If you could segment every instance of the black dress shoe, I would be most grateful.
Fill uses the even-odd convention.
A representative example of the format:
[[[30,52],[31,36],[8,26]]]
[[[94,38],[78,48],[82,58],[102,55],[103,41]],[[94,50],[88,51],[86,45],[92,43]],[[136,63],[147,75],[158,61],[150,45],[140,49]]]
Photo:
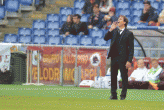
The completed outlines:
[[[125,100],[125,97],[121,97],[120,100]]]
[[[114,98],[114,96],[110,96],[110,98],[108,99],[113,100],[118,100],[116,95]]]

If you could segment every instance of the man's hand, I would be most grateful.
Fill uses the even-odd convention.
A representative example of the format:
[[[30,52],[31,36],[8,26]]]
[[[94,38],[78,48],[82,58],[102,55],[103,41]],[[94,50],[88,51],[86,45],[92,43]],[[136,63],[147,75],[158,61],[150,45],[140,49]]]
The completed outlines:
[[[126,65],[126,69],[130,68],[131,67],[131,63],[128,61],[127,60],[125,67]]]
[[[113,22],[111,26],[110,31],[113,31],[117,26],[117,22]]]
[[[134,77],[130,77],[132,81],[135,81],[135,78]]]
[[[145,7],[143,10],[144,15],[147,11],[147,9]]]
[[[83,14],[84,14],[84,11],[80,12]]]
[[[146,21],[138,21],[138,23],[146,23]]]
[[[91,25],[88,26],[89,30],[90,29],[94,27]]]
[[[66,32],[65,35],[68,36],[69,34],[69,32]]]

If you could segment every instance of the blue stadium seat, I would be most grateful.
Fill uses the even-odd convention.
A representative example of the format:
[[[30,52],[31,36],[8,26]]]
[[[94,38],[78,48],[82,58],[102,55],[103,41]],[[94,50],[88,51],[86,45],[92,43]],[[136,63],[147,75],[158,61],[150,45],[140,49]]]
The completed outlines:
[[[62,15],[60,19],[61,19],[61,22],[66,22],[67,20],[67,16],[66,15]]]
[[[130,16],[131,15],[130,10],[131,9],[121,10],[121,9],[118,11],[119,15]]]
[[[6,11],[11,12],[17,12],[20,6],[20,4],[19,0],[6,0],[6,1],[5,5]]]
[[[80,1],[82,2],[76,1],[74,1],[74,8],[77,8],[82,9],[85,3],[85,1]]]
[[[76,8],[74,8],[74,14],[77,14],[82,15],[82,9]]]
[[[139,43],[134,39],[134,47],[140,47]]]
[[[127,16],[129,22],[128,23],[128,24],[132,22],[132,18],[129,16]]]
[[[160,51],[160,57],[164,57],[164,51]]]
[[[140,21],[140,17],[134,17],[133,22],[134,23],[138,23],[136,22]]]
[[[143,2],[138,2],[134,1],[133,3],[132,1],[132,5],[133,9],[139,10],[144,8],[144,6]]]
[[[158,57],[158,51],[154,50],[151,50],[150,53],[150,57]]]
[[[133,16],[136,17],[140,17],[142,13],[142,10],[133,10]]]
[[[64,22],[60,22],[60,29],[62,27],[65,22],[63,21]]]
[[[7,43],[17,43],[18,36],[15,34],[5,34],[4,38],[4,42]]]
[[[104,34],[103,30],[98,29],[100,30],[95,30],[93,29],[90,34],[90,36],[95,37],[95,36],[102,37],[104,36]]]
[[[69,37],[68,35],[65,39],[65,43],[63,44],[68,45],[79,45],[79,44],[78,40],[79,41],[78,37],[71,35]]]
[[[139,50],[134,50],[134,57],[139,57]]]
[[[19,0],[21,5],[30,6],[31,4],[32,6],[33,0]]]
[[[5,17],[5,7],[4,6],[0,6],[0,19],[4,19]]]
[[[55,36],[48,36],[47,44],[48,43],[50,45],[61,45],[62,43],[62,37],[58,36],[53,37]]]
[[[151,6],[155,8],[156,10],[160,9],[160,5],[159,2],[156,1],[156,2],[151,3]]]
[[[55,29],[59,29],[60,25],[59,22],[53,22],[49,21],[48,23],[47,21],[47,29],[53,29],[51,30]]]
[[[123,9],[123,10],[131,8],[130,7],[130,3],[128,2],[118,2],[117,6],[115,7],[118,9]]]
[[[33,44],[46,44],[46,37],[44,36],[33,36]]]
[[[20,35],[19,37],[19,41],[17,42],[22,43],[31,44],[32,43],[32,39],[31,35]]]
[[[60,19],[60,18],[59,14],[47,14],[47,19],[45,20],[50,21],[59,21]]]
[[[40,0],[35,0],[35,5],[39,5],[40,3],[39,4]]]
[[[83,14],[81,17],[80,21],[83,22],[88,22],[89,16],[87,14]]]
[[[106,42],[103,37],[95,37],[94,40],[94,45],[97,46],[110,46],[110,44],[107,40]]]
[[[31,35],[32,34],[32,30],[29,28],[19,28],[18,30],[18,34],[21,35]]]
[[[44,29],[34,29],[33,31],[33,35],[42,36],[43,34],[43,37],[46,33],[46,30]]]
[[[60,14],[62,15],[66,15],[73,14],[73,9],[69,7],[61,7],[60,10]]]
[[[46,27],[46,22],[43,20],[34,20],[33,23],[33,29],[45,29]]]
[[[80,45],[87,46],[92,46],[93,45],[93,41],[92,37],[86,36],[81,36],[80,39]]]
[[[106,29],[103,29],[104,33],[103,31],[104,35],[103,36],[105,36],[105,34],[110,30]]]
[[[59,35],[59,29],[55,29],[55,30],[48,29],[47,32],[47,36],[55,36]]]
[[[163,10],[164,8],[164,1],[161,5],[161,10]]]

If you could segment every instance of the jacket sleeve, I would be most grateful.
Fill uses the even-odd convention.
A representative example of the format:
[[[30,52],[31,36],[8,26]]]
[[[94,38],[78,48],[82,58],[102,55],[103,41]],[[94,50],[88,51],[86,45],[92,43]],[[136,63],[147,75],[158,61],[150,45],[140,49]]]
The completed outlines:
[[[113,31],[110,32],[109,30],[105,35],[104,40],[107,41],[110,39],[112,39],[114,33],[114,29]]]
[[[104,16],[102,15],[101,15],[99,20],[99,24],[97,26],[100,30],[103,26],[103,22],[102,21]]]
[[[87,35],[88,35],[88,31],[87,24],[85,23],[83,23],[83,27],[82,27],[84,30],[84,34]]]
[[[134,36],[132,32],[131,32],[128,37],[129,37],[128,42],[129,46],[128,51],[129,49],[129,56],[128,61],[132,63],[132,61],[134,53]]]
[[[59,34],[65,34],[64,27],[65,27],[65,23],[64,23],[61,28],[59,32]]]
[[[148,13],[146,13],[144,14],[142,9],[142,13],[140,19],[142,21],[146,21],[145,18],[146,17]]]
[[[86,13],[87,7],[87,2],[85,2],[84,7],[83,5],[82,12],[83,10],[85,14]]]
[[[154,22],[158,21],[158,14],[154,11],[153,10],[150,14],[150,20],[147,22],[152,21],[156,21]]]

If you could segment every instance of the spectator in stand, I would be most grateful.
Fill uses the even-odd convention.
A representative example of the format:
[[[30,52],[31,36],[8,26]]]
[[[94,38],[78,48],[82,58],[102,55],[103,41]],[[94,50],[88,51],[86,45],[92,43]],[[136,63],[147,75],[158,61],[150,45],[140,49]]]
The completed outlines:
[[[100,4],[99,8],[101,12],[105,14],[109,12],[109,10],[112,6],[112,0],[101,0],[100,3]]]
[[[108,29],[109,29],[108,26],[112,24],[114,22],[118,20],[118,19],[115,14],[115,7],[113,7],[109,9],[109,11],[108,15],[105,15],[102,21],[103,23],[103,28]]]
[[[145,75],[148,71],[149,70],[145,67],[143,59],[139,59],[137,63],[138,64],[138,68],[136,70],[135,69],[131,75],[128,79],[128,81],[143,81]]]
[[[152,64],[152,68],[148,71],[150,72],[146,72],[148,73],[146,74],[144,79],[146,80],[144,81],[149,81],[155,83],[156,83],[160,82],[159,77],[159,76],[163,71],[162,67],[158,64],[158,60],[156,59],[152,59],[151,64]]]
[[[67,20],[62,26],[62,27],[59,32],[60,34],[64,34],[65,36],[69,36],[67,35],[72,34],[72,29],[73,19],[72,15],[68,15]]]
[[[82,22],[80,21],[81,17],[79,14],[75,14],[73,17],[73,21],[72,32],[73,35],[80,35],[78,34],[83,35],[88,35],[87,24],[84,22]]]
[[[150,1],[144,1],[144,8],[141,15],[140,19],[141,20],[137,22],[140,23],[144,23],[148,22],[149,25],[154,26],[152,25],[156,26],[159,26],[160,24],[158,21],[158,15],[156,11],[156,9],[151,6]]]
[[[92,14],[93,12],[93,6],[95,5],[99,6],[100,5],[96,2],[94,1],[96,0],[86,0],[84,5],[82,9],[82,14]]]
[[[88,27],[89,29],[93,29],[97,28],[101,29],[103,26],[102,20],[104,16],[103,15],[99,10],[99,8],[96,4],[93,8],[93,13],[89,18],[89,23],[88,21],[89,26]]]

